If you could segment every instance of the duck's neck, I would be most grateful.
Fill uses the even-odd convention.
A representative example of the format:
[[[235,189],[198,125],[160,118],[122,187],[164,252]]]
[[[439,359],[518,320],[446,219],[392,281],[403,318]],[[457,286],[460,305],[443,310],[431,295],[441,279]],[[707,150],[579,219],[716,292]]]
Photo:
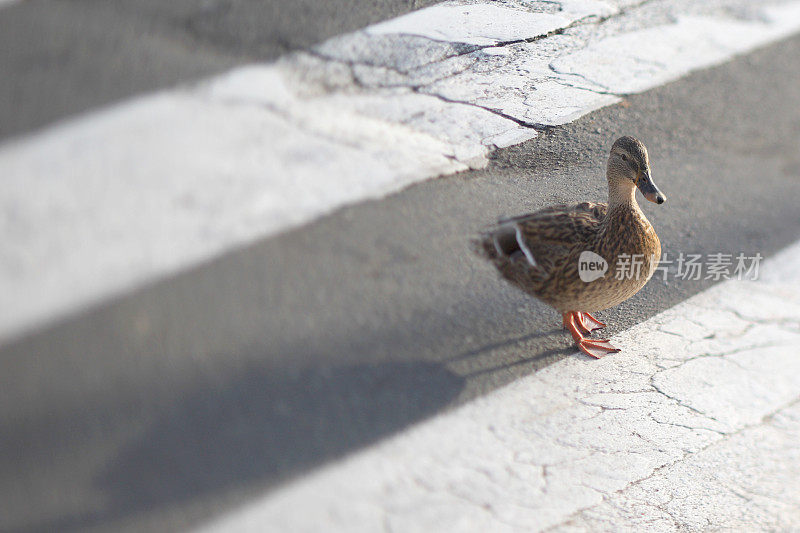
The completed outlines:
[[[650,225],[636,200],[635,193],[636,189],[634,183],[627,179],[617,179],[609,176],[609,192],[608,213],[604,221],[605,231],[615,235],[622,231],[633,231],[646,228]]]
[[[609,210],[615,207],[626,207],[634,209],[638,209],[638,204],[635,197],[635,185],[629,180],[615,179],[609,175],[608,180],[609,202]]]

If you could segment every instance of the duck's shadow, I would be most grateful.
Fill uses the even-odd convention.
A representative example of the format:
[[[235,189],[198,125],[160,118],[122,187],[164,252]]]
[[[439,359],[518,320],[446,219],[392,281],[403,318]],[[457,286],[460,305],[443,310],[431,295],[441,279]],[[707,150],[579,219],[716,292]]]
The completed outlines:
[[[484,344],[477,348],[465,351],[459,354],[445,359],[445,362],[452,363],[476,357],[484,357],[500,350],[523,346],[528,342],[551,337],[555,338],[559,336],[563,336],[564,330],[561,328],[553,328],[553,329],[541,332],[536,332],[491,343]],[[519,364],[529,363],[548,358],[554,355],[566,355],[575,351],[574,347],[564,347],[562,348],[555,348],[521,358],[512,365],[503,364],[492,367],[489,371],[501,370]]]
[[[254,366],[223,386],[186,391],[143,435],[123,446],[118,454],[94,480],[94,486],[108,502],[100,511],[69,516],[22,531],[74,531],[99,526],[146,513],[175,510],[209,496],[251,492],[257,495],[321,464],[374,442],[433,415],[458,401],[467,381],[477,375],[496,372],[544,358],[562,356],[575,350],[556,348],[540,352],[533,357],[492,365],[491,354],[561,332],[555,329],[489,343],[434,362],[417,361],[335,365],[282,371],[268,370]],[[487,358],[490,364],[465,374],[453,371],[453,366],[476,358]]]

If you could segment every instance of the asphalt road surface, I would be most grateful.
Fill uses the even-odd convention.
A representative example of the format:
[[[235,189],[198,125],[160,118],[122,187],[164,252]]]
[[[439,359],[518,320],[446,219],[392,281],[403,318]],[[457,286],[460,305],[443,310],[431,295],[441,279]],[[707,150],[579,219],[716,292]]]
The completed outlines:
[[[241,64],[274,59],[286,52],[307,47],[334,36],[435,3],[431,0],[304,0],[289,2],[270,0],[255,2],[244,0],[173,0],[166,4],[157,0],[96,2],[91,0],[52,2],[45,0],[27,0],[3,8],[0,18],[0,72],[9,73],[0,84],[0,138],[26,132],[61,118],[138,94],[201,78]]]
[[[604,199],[604,163],[611,142],[622,133],[638,136],[649,148],[655,181],[669,198],[663,206],[642,205],[660,235],[664,253],[760,253],[766,256],[797,240],[800,229],[800,37],[796,37],[591,114],[523,144],[497,152],[488,168],[421,183],[383,200],[355,205],[300,229],[267,239],[40,331],[0,350],[0,425],[4,452],[0,461],[0,529],[27,531],[164,531],[192,526],[323,464],[564,357],[578,357],[555,312],[509,287],[470,247],[470,239],[499,216],[518,214],[558,202]],[[602,315],[612,333],[647,318],[712,284],[711,280],[683,281],[671,277],[668,284],[654,279],[637,297]],[[43,114],[39,120],[79,109],[84,103]],[[14,122],[11,131],[21,131],[38,122]],[[7,9],[34,9],[36,2],[27,2]],[[99,10],[125,8],[118,2]]]

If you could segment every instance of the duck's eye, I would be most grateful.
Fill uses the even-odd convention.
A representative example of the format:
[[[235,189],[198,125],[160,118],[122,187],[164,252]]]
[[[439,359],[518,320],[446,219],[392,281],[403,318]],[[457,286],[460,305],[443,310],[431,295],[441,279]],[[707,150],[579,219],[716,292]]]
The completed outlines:
[[[623,154],[621,156],[622,160],[627,162],[628,160],[627,156]]]

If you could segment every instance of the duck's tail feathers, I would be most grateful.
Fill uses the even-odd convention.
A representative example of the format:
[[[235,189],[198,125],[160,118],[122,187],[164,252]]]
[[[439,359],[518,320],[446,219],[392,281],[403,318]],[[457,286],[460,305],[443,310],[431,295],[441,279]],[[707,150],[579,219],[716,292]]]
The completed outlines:
[[[523,259],[527,260],[533,267],[538,265],[530,249],[526,244],[517,224],[508,223],[483,234],[483,237],[480,244],[482,253],[491,259],[508,259],[512,260]]]

